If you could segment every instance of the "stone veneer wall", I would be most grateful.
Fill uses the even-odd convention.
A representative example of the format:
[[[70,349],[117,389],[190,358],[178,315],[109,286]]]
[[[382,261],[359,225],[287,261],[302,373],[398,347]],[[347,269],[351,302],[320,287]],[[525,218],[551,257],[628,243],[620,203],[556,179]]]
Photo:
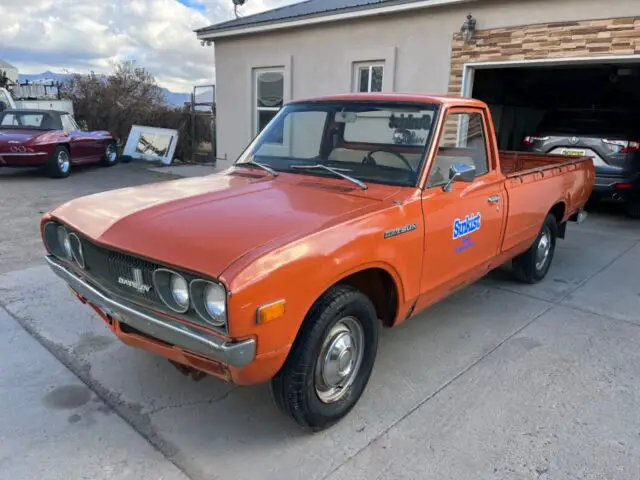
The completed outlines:
[[[454,36],[452,46],[452,56],[449,89],[450,94],[459,95],[462,87],[463,67],[465,63],[527,60],[574,57],[597,57],[609,55],[627,55],[640,54],[640,16],[599,20],[540,24],[498,29],[478,30],[469,44],[464,42],[458,32]]]

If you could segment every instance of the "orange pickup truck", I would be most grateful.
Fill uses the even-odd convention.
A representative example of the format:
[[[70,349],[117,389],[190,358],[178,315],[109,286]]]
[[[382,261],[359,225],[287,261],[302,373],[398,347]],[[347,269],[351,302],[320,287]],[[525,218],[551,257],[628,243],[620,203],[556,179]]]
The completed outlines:
[[[583,221],[583,208],[593,188],[595,175],[592,159],[498,151],[490,113],[485,103],[471,99],[407,94],[355,94],[296,101],[285,105],[230,168],[217,174],[117,190],[76,199],[44,215],[40,226],[49,265],[125,344],[164,356],[183,372],[197,378],[207,374],[244,386],[269,381],[279,409],[304,426],[316,431],[334,424],[351,410],[364,391],[375,363],[379,329],[397,325],[512,259],[515,278],[531,284],[543,279],[552,263],[557,238],[564,238],[568,221]]]

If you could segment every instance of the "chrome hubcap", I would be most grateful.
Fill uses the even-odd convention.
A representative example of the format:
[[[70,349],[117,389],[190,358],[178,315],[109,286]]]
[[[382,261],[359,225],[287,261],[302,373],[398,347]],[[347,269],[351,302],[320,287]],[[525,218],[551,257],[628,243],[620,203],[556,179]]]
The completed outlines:
[[[551,247],[551,235],[548,228],[545,228],[543,231],[538,243],[536,253],[536,270],[542,270],[546,263],[550,253]]]
[[[70,161],[68,153],[64,150],[61,150],[58,155],[57,160],[60,172],[66,173],[69,169],[70,165]]]
[[[346,317],[337,322],[331,329],[324,341],[316,364],[315,375],[315,391],[322,403],[332,403],[337,401],[347,394],[356,377],[362,362],[364,350],[364,331],[358,320],[353,317]]]
[[[117,157],[116,149],[114,145],[109,145],[106,150],[105,155],[108,161],[111,162],[115,162]]]

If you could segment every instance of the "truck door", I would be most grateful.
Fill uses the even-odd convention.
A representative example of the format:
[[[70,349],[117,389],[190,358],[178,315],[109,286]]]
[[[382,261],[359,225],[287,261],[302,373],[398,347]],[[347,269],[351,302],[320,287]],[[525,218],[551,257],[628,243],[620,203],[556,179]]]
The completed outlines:
[[[421,297],[418,307],[423,308],[437,301],[452,291],[464,286],[487,273],[489,263],[499,252],[506,207],[503,176],[497,167],[497,162],[488,145],[488,120],[481,109],[463,108],[453,108],[446,112],[444,127],[437,145],[438,149],[431,163],[423,192],[422,204],[425,224],[424,260],[421,287]],[[467,164],[475,167],[475,177],[472,182],[453,182],[446,192],[444,186],[449,182],[449,171],[452,164]]]

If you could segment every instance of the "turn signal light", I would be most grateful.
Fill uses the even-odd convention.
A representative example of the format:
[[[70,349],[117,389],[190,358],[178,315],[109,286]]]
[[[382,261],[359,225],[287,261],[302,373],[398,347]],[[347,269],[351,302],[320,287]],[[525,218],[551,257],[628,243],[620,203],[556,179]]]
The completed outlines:
[[[621,184],[616,184],[616,188],[619,189],[632,189],[633,187],[633,185],[628,183],[619,183]]]
[[[279,300],[279,301],[266,305],[261,306],[257,311],[257,324],[265,324],[273,321],[284,316],[285,312],[285,307],[286,303],[285,300]]]

